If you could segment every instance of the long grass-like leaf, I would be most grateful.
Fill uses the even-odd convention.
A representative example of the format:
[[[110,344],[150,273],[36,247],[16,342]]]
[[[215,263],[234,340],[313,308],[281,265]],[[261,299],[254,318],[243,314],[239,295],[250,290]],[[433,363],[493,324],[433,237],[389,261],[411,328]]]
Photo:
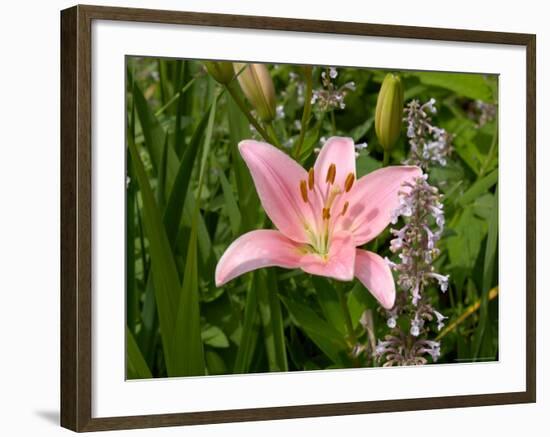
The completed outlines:
[[[222,169],[219,169],[218,172],[225,202],[225,207],[230,223],[234,238],[235,237],[239,236],[240,232],[239,232],[241,225],[241,214],[231,186],[224,173]]]
[[[484,261],[481,302],[480,309],[480,317],[478,326],[474,337],[473,358],[475,359],[479,357],[487,331],[491,329],[489,318],[489,310],[488,306],[489,298],[489,293],[494,275],[494,269],[497,256],[498,228],[498,185],[493,198],[493,205],[489,222]],[[487,351],[482,355],[486,355]]]
[[[497,183],[498,179],[498,168],[477,181],[458,199],[458,203],[462,206],[466,206]]]
[[[126,326],[126,340],[127,376],[128,379],[145,379],[152,378],[151,372],[137,344],[135,339],[130,330]]]
[[[258,340],[260,326],[259,319],[257,297],[256,288],[252,279],[249,283],[249,288],[247,294],[244,313],[244,318],[239,346],[234,366],[234,373],[247,373],[250,368]]]
[[[197,203],[192,224],[185,265],[181,295],[178,304],[173,340],[174,366],[171,370],[171,376],[183,376],[204,375],[206,370],[201,332],[199,297],[198,267],[197,256],[197,228],[200,211],[199,204]],[[209,155],[216,112],[216,97],[214,97],[208,119],[205,135],[203,153],[199,175],[198,199],[200,200],[206,169],[206,159]]]
[[[144,227],[149,243],[149,250],[155,291],[167,368],[171,369],[173,364],[170,338],[174,326],[178,301],[178,293],[180,288],[179,277],[168,239],[166,235],[160,214],[144,168],[132,137],[128,135],[128,145],[134,170],[140,189],[143,205],[142,211]]]
[[[284,371],[288,370],[288,366],[284,338],[283,322],[279,298],[278,299],[277,282],[274,271],[259,271],[254,279],[258,300],[258,306],[263,329],[263,338],[267,354],[269,369],[271,371]]]
[[[178,228],[181,221],[183,211],[189,188],[193,168],[209,117],[210,108],[204,115],[196,128],[187,148],[186,148],[175,177],[164,213],[164,222],[167,234],[170,240],[174,242],[177,235]]]

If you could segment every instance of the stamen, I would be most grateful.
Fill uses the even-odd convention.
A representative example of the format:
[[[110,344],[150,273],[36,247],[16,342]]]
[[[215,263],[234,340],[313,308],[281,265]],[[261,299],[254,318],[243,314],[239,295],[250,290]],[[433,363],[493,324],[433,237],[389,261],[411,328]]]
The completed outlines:
[[[327,183],[332,184],[334,183],[336,174],[336,167],[334,163],[331,163],[329,167],[327,172],[326,181]]]
[[[344,216],[347,211],[349,206],[349,202],[347,200],[344,204],[341,214],[341,216]]]
[[[346,192],[349,192],[353,185],[355,180],[355,176],[353,173],[349,173],[347,177],[346,178],[344,186]]]
[[[330,218],[330,209],[328,208],[323,208],[322,213],[322,218],[325,220],[329,220]]]
[[[301,180],[300,183],[300,190],[302,198],[306,204],[308,202],[307,183],[307,181],[305,180]]]
[[[309,172],[308,173],[308,186],[310,190],[313,190],[314,184],[314,168],[310,168]]]

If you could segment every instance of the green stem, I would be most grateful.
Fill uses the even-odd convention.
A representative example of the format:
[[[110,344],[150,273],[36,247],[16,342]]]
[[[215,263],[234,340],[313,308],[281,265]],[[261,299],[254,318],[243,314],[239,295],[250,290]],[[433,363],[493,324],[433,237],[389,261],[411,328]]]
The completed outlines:
[[[388,166],[390,159],[390,155],[389,151],[385,150],[384,149],[383,160],[383,167],[384,167]]]
[[[194,78],[188,82],[180,91],[176,93],[160,108],[154,113],[155,117],[159,116],[173,103],[191,87],[195,81],[195,78]]]
[[[312,95],[312,68],[313,67],[309,66],[304,67],[306,87],[305,99],[304,104],[304,108],[301,121],[301,129],[300,134],[295,147],[295,158],[299,159],[301,148],[303,144],[307,130],[310,118],[312,105],[311,103]]]
[[[246,106],[245,102],[244,102],[231,84],[230,84],[225,87],[241,111],[247,118],[248,120],[254,127],[263,138],[269,143],[273,143],[274,142],[267,133],[258,122],[252,115]]]
[[[330,113],[331,122],[332,130],[332,136],[336,135],[336,123],[334,110],[331,110]]]
[[[273,124],[272,122],[266,124],[266,129],[268,134],[272,140],[273,142],[271,143],[279,148],[281,148],[281,145],[279,141],[276,133],[274,129]]]
[[[351,343],[351,347],[355,346],[357,340],[353,326],[353,324],[347,303],[346,296],[342,286],[341,282],[335,280],[335,287],[339,296],[339,300],[344,317],[349,342]]]

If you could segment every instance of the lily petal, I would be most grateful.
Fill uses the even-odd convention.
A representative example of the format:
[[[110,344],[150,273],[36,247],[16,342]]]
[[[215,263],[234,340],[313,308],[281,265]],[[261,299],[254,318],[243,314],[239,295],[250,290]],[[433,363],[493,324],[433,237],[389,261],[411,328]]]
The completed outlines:
[[[353,243],[353,238],[351,234],[343,233],[341,235],[335,236],[331,239],[329,252],[324,258],[322,255],[311,253],[304,255],[300,262],[300,266],[305,272],[316,275],[329,277],[343,281],[351,281],[354,277],[356,249]]]
[[[216,286],[221,286],[236,277],[253,270],[265,267],[276,266],[288,268],[295,268],[299,267],[303,252],[300,245],[287,238],[280,232],[273,230],[256,230],[247,233],[235,240],[228,248],[222,256],[219,261],[216,268],[215,277]]]
[[[385,260],[375,253],[359,249],[357,249],[355,260],[355,275],[379,302],[385,309],[391,309],[395,302],[395,297],[396,293],[394,280],[390,269]]]
[[[399,206],[399,192],[406,192],[410,189],[401,185],[405,182],[412,182],[422,174],[421,169],[415,166],[390,166],[372,172],[358,180],[346,198],[349,203],[349,208],[347,214],[338,224],[338,229],[342,229],[350,232],[354,235],[355,245],[360,246],[370,241],[386,228],[391,220],[391,213]]]
[[[287,237],[297,242],[309,242],[306,228],[314,226],[313,213],[309,204],[301,197],[300,186],[301,181],[307,181],[308,174],[299,164],[282,151],[267,143],[249,140],[239,142],[239,150],[250,171],[263,207],[269,217],[276,227]]]
[[[326,141],[319,154],[314,165],[314,169],[317,185],[324,194],[326,187],[326,179],[329,168],[332,163],[336,166],[336,171],[334,184],[343,189],[345,184],[346,179],[351,172],[355,179],[356,171],[356,163],[354,142],[352,138],[344,137],[331,137]]]

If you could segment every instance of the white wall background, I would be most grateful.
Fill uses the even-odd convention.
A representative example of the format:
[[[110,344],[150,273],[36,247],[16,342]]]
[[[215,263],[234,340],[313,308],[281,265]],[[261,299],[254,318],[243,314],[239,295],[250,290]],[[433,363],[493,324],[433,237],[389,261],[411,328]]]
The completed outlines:
[[[59,31],[59,10],[74,5],[70,0],[16,1],[4,2],[0,22],[0,121],[0,196],[2,208],[0,214],[0,433],[6,436],[49,436],[70,435],[58,426],[59,372]],[[550,326],[544,315],[550,311],[550,304],[544,293],[550,284],[544,273],[549,261],[543,247],[550,237],[545,224],[550,218],[547,203],[549,177],[542,172],[550,163],[543,146],[549,131],[544,122],[550,115],[550,90],[545,81],[550,75],[547,42],[550,36],[544,2],[529,0],[519,2],[456,0],[452,2],[394,0],[390,3],[352,0],[314,1],[279,0],[275,2],[247,0],[229,1],[219,0],[116,0],[106,1],[94,0],[95,4],[306,18],[537,33],[538,116],[538,213],[538,400],[537,404],[310,419],[131,431],[112,433],[123,435],[160,436],[182,435],[202,437],[226,434],[244,436],[317,435],[396,435],[423,434],[456,436],[541,434],[536,429],[549,428],[550,385],[544,371],[550,361],[549,350],[542,347]]]

